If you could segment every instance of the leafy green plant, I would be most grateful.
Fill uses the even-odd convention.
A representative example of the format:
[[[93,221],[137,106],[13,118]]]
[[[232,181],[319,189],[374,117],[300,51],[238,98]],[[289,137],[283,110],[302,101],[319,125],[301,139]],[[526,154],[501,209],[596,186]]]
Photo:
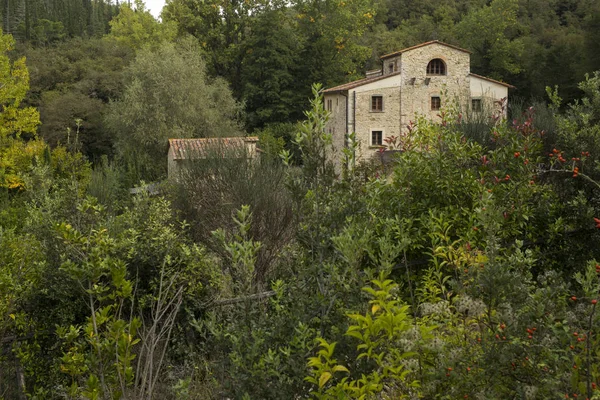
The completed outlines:
[[[317,399],[330,399],[353,398],[359,399],[370,398],[381,395],[399,398],[415,396],[418,392],[419,385],[414,373],[419,362],[419,352],[414,350],[432,338],[431,332],[434,327],[415,324],[410,314],[408,305],[402,305],[395,297],[394,293],[399,287],[382,272],[378,280],[372,280],[372,286],[362,289],[373,298],[369,302],[370,309],[364,314],[353,313],[347,316],[353,321],[345,334],[358,340],[356,361],[363,359],[367,365],[366,372],[359,378],[344,377],[336,383],[329,383],[336,372],[350,373],[347,367],[341,365],[333,358],[335,343],[329,343],[323,339],[319,338],[320,348],[316,357],[310,357],[308,364],[312,374],[305,379],[319,388],[312,395]],[[408,344],[409,339],[412,343]]]
[[[134,376],[134,367],[132,363],[135,357],[133,349],[138,342],[137,331],[141,324],[138,318],[126,319],[131,303],[134,288],[132,282],[127,279],[127,269],[124,261],[114,258],[115,243],[108,233],[107,229],[102,227],[94,229],[87,236],[76,230],[70,224],[61,224],[58,229],[74,257],[65,259],[61,268],[68,276],[77,281],[82,291],[86,295],[89,308],[89,316],[85,324],[81,326],[58,327],[57,333],[65,343],[65,353],[61,360],[61,370],[71,377],[72,383],[68,391],[70,396],[75,398],[81,395],[87,399],[119,398],[125,395],[128,386],[132,384]],[[101,213],[102,207],[89,199],[81,205],[80,212]]]

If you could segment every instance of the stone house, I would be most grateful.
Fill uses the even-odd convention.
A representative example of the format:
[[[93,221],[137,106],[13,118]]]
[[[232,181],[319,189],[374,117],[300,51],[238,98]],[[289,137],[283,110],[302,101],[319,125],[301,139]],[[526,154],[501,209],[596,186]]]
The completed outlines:
[[[258,141],[258,137],[231,137],[227,138],[204,138],[182,139],[169,139],[168,162],[168,179],[176,179],[183,169],[192,162],[203,159],[225,157],[246,157],[250,159],[254,159],[258,157],[259,150],[257,146]]]
[[[498,101],[508,98],[508,89],[514,86],[493,79],[470,73],[470,51],[438,41],[431,41],[381,56],[381,69],[367,72],[366,78],[323,90],[325,109],[331,113],[326,128],[333,136],[334,148],[339,151],[346,145],[346,138],[349,133],[355,132],[359,146],[357,159],[369,158],[385,145],[385,139],[391,136],[399,136],[406,131],[408,125],[418,114],[434,121],[439,121],[440,109],[452,102],[471,115],[494,109],[499,112]]]

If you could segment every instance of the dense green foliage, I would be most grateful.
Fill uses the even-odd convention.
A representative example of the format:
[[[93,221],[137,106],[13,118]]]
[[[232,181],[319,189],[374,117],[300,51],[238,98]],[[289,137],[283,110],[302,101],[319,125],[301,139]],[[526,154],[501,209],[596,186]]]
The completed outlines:
[[[110,1],[98,0],[53,0],[49,1],[23,0],[3,0],[1,6],[2,30],[13,35],[20,40],[40,46],[47,46],[70,37],[97,37],[109,32],[109,22],[118,12],[118,7]]]
[[[166,163],[157,163],[156,160],[164,159],[167,152],[169,138],[208,137],[225,137],[240,136],[240,130],[236,121],[239,110],[239,106],[232,97],[225,81],[221,79],[212,79],[207,76],[204,62],[195,43],[188,40],[177,44],[165,43],[155,50],[148,49],[140,51],[125,72],[126,85],[121,99],[112,102],[106,115],[106,127],[115,137],[116,152],[127,168],[130,183],[134,184],[143,179],[154,181],[166,175]]]
[[[0,399],[315,399],[427,398],[432,399],[507,399],[600,398],[600,315],[596,307],[600,292],[600,82],[598,36],[600,9],[595,1],[491,0],[406,1],[368,0],[270,2],[170,0],[159,23],[136,1],[136,9],[102,3],[63,3],[51,17],[41,3],[5,1],[4,28],[15,35],[19,54],[13,55],[14,38],[3,33],[0,42]],[[473,50],[472,71],[514,83],[525,100],[510,104],[510,120],[470,120],[446,108],[436,122],[419,119],[394,141],[395,155],[384,152],[365,164],[355,162],[352,135],[343,154],[333,154],[318,82],[331,85],[360,77],[382,53],[435,38]],[[165,181],[167,138],[240,136],[247,130],[260,137],[261,156],[250,160],[245,152],[217,147],[189,164],[176,180]],[[128,190],[144,181],[153,183],[132,193]]]
[[[155,20],[139,0],[133,6],[122,3],[119,9],[114,5],[95,1],[88,4],[64,4],[53,0],[41,11],[35,11],[29,18],[17,17],[22,27],[28,21],[30,34],[17,34],[16,25],[3,30],[14,34],[27,56],[32,76],[31,103],[40,107],[42,124],[41,135],[51,143],[65,143],[66,125],[75,131],[75,118],[81,119],[80,133],[84,132],[83,151],[93,159],[99,160],[101,155],[112,156],[114,139],[107,136],[102,114],[108,100],[120,100],[123,93],[122,85],[113,86],[106,78],[122,82],[124,68],[133,58],[123,51],[136,51],[146,46],[156,48],[163,41],[172,41],[175,36],[193,36],[198,42],[208,77],[223,77],[245,112],[241,121],[249,131],[269,129],[269,125],[292,124],[302,119],[313,81],[330,86],[362,77],[366,70],[379,67],[379,56],[417,43],[437,39],[472,50],[472,71],[511,83],[517,87],[510,96],[526,99],[545,99],[545,87],[558,85],[566,104],[583,95],[577,84],[598,68],[600,7],[597,1],[536,0],[532,1],[506,0],[483,1],[475,0],[419,1],[376,0],[326,1],[308,2],[300,0],[289,2],[270,1],[170,0],[163,11],[161,24]],[[3,10],[20,13],[37,8],[28,0],[25,7],[13,4],[15,0],[6,0]],[[104,39],[82,40],[77,38],[98,38],[104,34]],[[45,16],[46,10],[53,10],[53,16]],[[45,74],[58,67],[51,77]],[[94,14],[79,17],[80,12]],[[68,11],[73,7],[80,11]]]

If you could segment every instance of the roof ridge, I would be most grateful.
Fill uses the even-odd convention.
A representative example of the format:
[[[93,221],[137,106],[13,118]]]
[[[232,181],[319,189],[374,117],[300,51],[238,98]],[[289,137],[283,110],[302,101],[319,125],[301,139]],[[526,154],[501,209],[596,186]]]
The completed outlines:
[[[484,76],[470,72],[469,75],[482,79],[492,82],[511,88],[516,89],[516,87],[510,84]]]
[[[408,51],[418,48],[433,44],[438,44],[442,45],[461,51],[471,54],[473,53],[471,51],[460,47],[437,40],[434,40],[422,43],[412,46],[381,56],[380,59],[385,59],[402,53]]]
[[[400,75],[402,71],[398,71],[391,74],[381,75],[373,77],[368,77],[353,81],[342,84],[331,88],[326,89],[321,92],[325,93],[329,93],[343,91],[351,89],[369,83],[374,82],[385,79],[391,77]]]
[[[260,137],[256,136],[232,136],[228,137],[215,137],[193,138],[169,138],[168,140],[169,142],[174,141],[207,141],[230,140],[235,140],[254,141],[258,141]]]

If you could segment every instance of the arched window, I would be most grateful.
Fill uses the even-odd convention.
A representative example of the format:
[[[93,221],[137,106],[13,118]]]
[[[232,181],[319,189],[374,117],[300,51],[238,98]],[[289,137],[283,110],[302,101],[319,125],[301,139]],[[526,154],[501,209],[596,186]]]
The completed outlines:
[[[427,66],[427,75],[446,75],[446,65],[443,60],[439,59],[432,59]]]

